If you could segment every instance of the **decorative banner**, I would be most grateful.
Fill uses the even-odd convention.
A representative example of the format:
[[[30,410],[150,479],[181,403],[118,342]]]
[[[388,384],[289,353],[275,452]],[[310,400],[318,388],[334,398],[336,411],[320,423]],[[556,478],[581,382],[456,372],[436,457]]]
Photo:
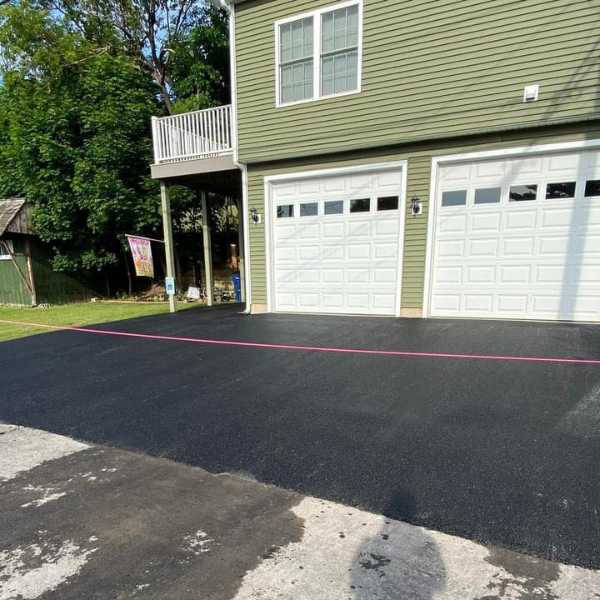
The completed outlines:
[[[150,239],[145,238],[128,236],[129,245],[131,250],[137,276],[154,278],[154,269],[152,252]]]

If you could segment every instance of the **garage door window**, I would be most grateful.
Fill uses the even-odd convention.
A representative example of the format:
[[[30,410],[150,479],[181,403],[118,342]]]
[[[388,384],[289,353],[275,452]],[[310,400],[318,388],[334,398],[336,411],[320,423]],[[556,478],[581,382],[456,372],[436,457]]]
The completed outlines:
[[[546,192],[546,199],[571,199],[575,197],[576,182],[569,182],[565,183],[551,183],[547,185]]]
[[[590,197],[600,196],[600,180],[588,180],[586,183],[585,196]]]
[[[511,202],[530,201],[536,200],[537,196],[537,192],[538,186],[534,184],[529,185],[521,185],[511,186],[510,189],[509,198]]]
[[[380,211],[393,210],[397,210],[399,205],[399,200],[398,196],[389,196],[385,197],[379,197],[377,200],[377,210]]]
[[[365,198],[363,199],[357,199],[351,200],[350,207],[350,213],[363,212],[370,212],[370,198]]]
[[[324,205],[324,215],[330,215],[343,214],[344,205],[343,201],[326,201]]]
[[[293,217],[294,213],[294,206],[291,204],[287,205],[279,205],[277,208],[277,217],[280,218],[288,218]]]
[[[486,188],[478,189],[475,191],[474,204],[491,204],[500,202],[501,194],[501,188],[497,187],[498,188]]]
[[[318,215],[318,203],[314,202],[315,203],[304,203],[300,205],[300,217],[309,216],[314,216]]]
[[[459,191],[451,191],[443,192],[442,197],[442,207],[449,207],[462,206],[466,205],[467,190],[461,190]]]

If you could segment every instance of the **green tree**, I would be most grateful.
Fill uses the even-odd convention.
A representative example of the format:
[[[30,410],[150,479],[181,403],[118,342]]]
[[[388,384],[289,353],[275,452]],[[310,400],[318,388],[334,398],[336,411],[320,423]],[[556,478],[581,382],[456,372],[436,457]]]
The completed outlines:
[[[114,52],[112,48],[90,44],[82,33],[56,20],[50,12],[22,3],[4,8],[0,37],[3,53],[0,125],[0,191],[1,195],[24,194],[34,207],[33,219],[36,233],[54,247],[54,268],[58,270],[101,270],[120,261],[126,232],[155,232],[160,223],[156,186],[149,178],[148,165],[151,161],[150,117],[157,111],[155,83],[128,56]]]
[[[108,45],[132,57],[143,71],[153,79],[159,90],[159,97],[167,113],[174,113],[174,102],[189,99],[191,107],[197,105],[204,107],[229,102],[229,83],[227,18],[224,10],[217,8],[208,0],[34,0],[60,18],[72,29],[82,32],[88,40],[99,46]]]

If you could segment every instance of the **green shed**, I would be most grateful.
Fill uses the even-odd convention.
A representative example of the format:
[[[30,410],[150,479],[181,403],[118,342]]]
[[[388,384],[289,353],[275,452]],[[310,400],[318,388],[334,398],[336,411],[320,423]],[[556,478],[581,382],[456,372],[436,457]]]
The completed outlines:
[[[65,303],[89,299],[94,294],[85,283],[70,275],[53,271],[50,262],[50,252],[34,235],[31,225],[31,210],[25,199],[21,198],[0,199],[0,304],[21,305],[36,305],[42,303]]]

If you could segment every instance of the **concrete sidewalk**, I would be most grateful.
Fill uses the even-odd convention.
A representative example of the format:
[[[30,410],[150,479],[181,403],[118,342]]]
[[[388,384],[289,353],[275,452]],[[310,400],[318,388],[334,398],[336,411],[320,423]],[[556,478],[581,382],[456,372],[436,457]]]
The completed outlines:
[[[331,502],[303,496],[231,475],[211,475],[201,469],[121,450],[83,444],[64,437],[35,430],[7,425],[0,427],[0,600],[45,598],[66,600],[121,599],[283,600],[472,599],[600,599],[600,573],[541,560],[424,529]]]

